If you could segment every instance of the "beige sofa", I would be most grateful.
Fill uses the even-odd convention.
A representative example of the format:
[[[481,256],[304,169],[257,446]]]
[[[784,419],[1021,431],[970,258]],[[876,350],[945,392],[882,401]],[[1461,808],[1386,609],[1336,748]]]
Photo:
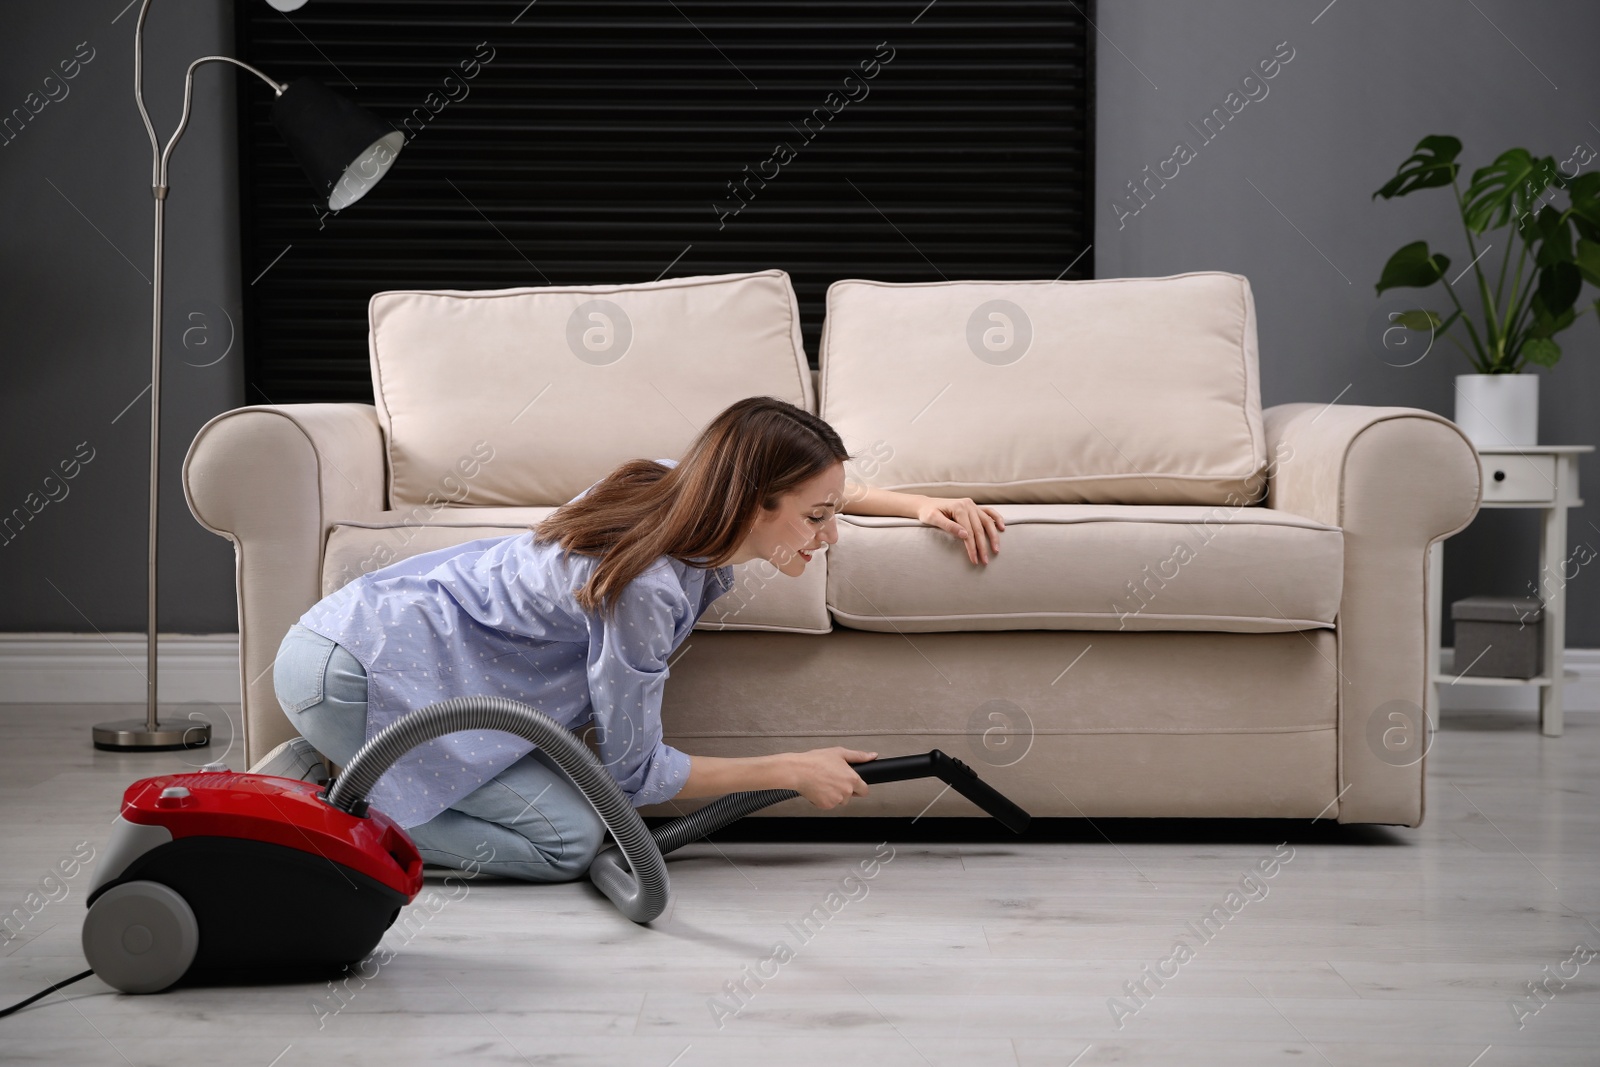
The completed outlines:
[[[272,693],[271,664],[283,632],[314,602],[357,575],[421,551],[525,529],[628,457],[678,456],[711,416],[739,397],[768,393],[820,413],[856,455],[850,476],[863,484],[989,502],[1008,520],[999,555],[977,566],[950,535],[910,520],[842,515],[838,542],[795,579],[762,562],[735,566],[736,585],[702,619],[675,658],[663,703],[665,741],[693,754],[740,756],[840,744],[894,755],[943,748],[1037,816],[1281,817],[1414,825],[1423,819],[1423,757],[1396,758],[1391,739],[1417,727],[1426,679],[1426,548],[1468,526],[1481,502],[1480,470],[1471,444],[1448,419],[1422,409],[1311,402],[1260,408],[1254,304],[1247,279],[1222,272],[1076,282],[837,283],[830,288],[819,373],[809,370],[788,275],[770,271],[620,286],[377,293],[370,302],[370,347],[376,403],[251,406],[216,417],[196,435],[183,475],[192,513],[236,546],[245,752],[252,761],[292,732]],[[933,780],[879,786],[835,815],[979,816],[978,808]],[[764,816],[818,814],[798,797]],[[698,799],[642,808],[666,816],[700,806]]]

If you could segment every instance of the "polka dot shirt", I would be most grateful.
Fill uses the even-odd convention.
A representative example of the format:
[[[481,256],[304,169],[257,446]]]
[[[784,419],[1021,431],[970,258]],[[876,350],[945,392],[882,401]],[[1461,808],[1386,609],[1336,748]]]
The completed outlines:
[[[708,605],[733,585],[732,567],[707,568],[663,555],[626,587],[611,619],[584,609],[574,599],[597,563],[594,557],[565,553],[554,543],[535,544],[529,531],[424,553],[358,578],[319,602],[299,620],[303,626],[344,646],[368,671],[367,738],[408,712],[455,696],[494,695],[526,703],[595,743],[601,759],[635,807],[667,800],[681,791],[689,772],[689,755],[663,743],[660,708],[670,658]],[[380,779],[370,796],[372,803],[407,828],[426,822],[532,751],[532,743],[499,730],[452,733],[411,750]]]

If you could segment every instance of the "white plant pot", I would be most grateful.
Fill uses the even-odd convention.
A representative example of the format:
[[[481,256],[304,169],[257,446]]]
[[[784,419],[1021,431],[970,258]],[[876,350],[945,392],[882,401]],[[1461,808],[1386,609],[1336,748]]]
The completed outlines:
[[[1537,445],[1538,397],[1539,376],[1529,373],[1463,374],[1455,377],[1455,423],[1478,449]]]

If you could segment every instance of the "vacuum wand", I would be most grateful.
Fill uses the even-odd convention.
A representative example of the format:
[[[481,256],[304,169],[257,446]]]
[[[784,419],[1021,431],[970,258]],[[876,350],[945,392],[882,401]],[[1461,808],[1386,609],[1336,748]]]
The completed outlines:
[[[870,784],[936,776],[1015,833],[1023,833],[1031,819],[1028,813],[979,778],[971,767],[935,748],[926,754],[884,758],[853,764],[853,768],[864,781]]]
[[[983,781],[963,762],[935,749],[923,754],[884,758],[852,764],[853,769],[868,784],[932,777],[942,780],[1013,831],[1021,834],[1030,822],[1029,814]],[[665,822],[650,832],[662,856],[700,839],[758,810],[803,794],[791,789],[770,789],[736,793],[721,797],[683,817]],[[598,855],[590,871],[605,871],[608,877],[620,877],[621,867],[619,853],[607,850]]]

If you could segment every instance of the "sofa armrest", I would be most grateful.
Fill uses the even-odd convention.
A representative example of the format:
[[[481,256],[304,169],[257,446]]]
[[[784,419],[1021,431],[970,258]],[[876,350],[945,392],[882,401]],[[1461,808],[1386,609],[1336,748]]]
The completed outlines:
[[[1464,529],[1476,515],[1482,500],[1481,470],[1474,447],[1452,421],[1418,408],[1295,403],[1266,408],[1263,413],[1269,459],[1268,505],[1344,529],[1344,581],[1337,620],[1339,693],[1338,821],[1419,825],[1423,816],[1425,758],[1398,767],[1407,760],[1384,756],[1380,740],[1394,710],[1402,710],[1419,727],[1429,679],[1427,553],[1429,546]]]
[[[203,426],[190,446],[182,471],[186,501],[201,525],[233,542],[235,549],[245,766],[295,734],[275,697],[271,667],[287,629],[320,598],[320,569],[324,540],[330,523],[373,518],[385,508],[385,455],[381,432],[373,405],[329,403],[245,407],[221,414]]]

